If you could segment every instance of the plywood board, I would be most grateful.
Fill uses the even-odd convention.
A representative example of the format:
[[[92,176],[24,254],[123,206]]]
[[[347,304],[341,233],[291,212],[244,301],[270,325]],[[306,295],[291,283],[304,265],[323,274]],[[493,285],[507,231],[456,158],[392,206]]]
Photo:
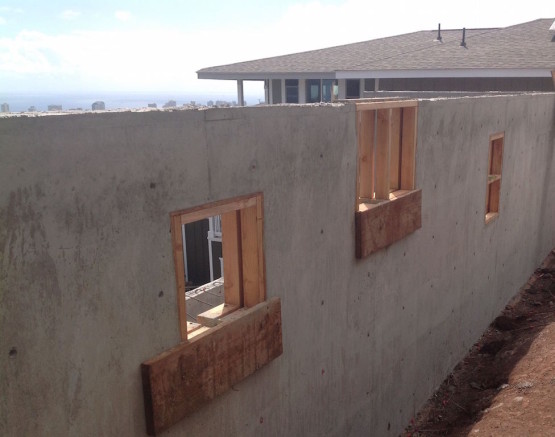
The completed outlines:
[[[365,257],[376,251],[386,247],[410,234],[421,227],[421,190],[414,190],[392,201],[385,202],[364,211],[355,212],[356,252],[356,257],[361,258]]]
[[[373,176],[374,168],[374,145],[375,123],[375,110],[369,110],[367,111],[360,111],[357,113],[358,143],[358,174],[357,203],[361,201],[368,201],[373,198],[374,188]]]
[[[392,117],[390,109],[381,109],[377,111],[376,131],[375,172],[375,199],[389,199],[390,167],[390,151],[392,124]]]
[[[259,282],[259,265],[258,260],[259,256],[258,247],[257,216],[257,205],[240,210],[241,224],[241,243],[242,275],[243,305],[248,308],[260,303]],[[224,259],[224,267],[225,265],[225,257]]]
[[[403,108],[402,119],[402,134],[401,157],[401,184],[400,188],[403,190],[414,190],[415,186],[415,174],[416,152],[417,124],[417,107],[411,107],[407,108]]]
[[[202,333],[188,342],[183,343],[141,364],[146,421],[148,435],[154,435],[168,428],[223,393],[229,390],[234,385],[282,354],[281,315],[281,303],[279,298],[274,298],[249,309],[243,308],[231,314],[219,325]]]
[[[224,303],[239,307],[243,306],[241,255],[241,240],[240,217],[240,211],[230,211],[221,215],[222,237],[222,248],[224,283]]]
[[[401,169],[401,157],[402,109],[400,108],[391,109],[390,155],[389,162],[390,167],[389,176],[389,191],[400,189]]]
[[[177,304],[179,320],[179,329],[182,340],[186,340],[188,331],[186,311],[186,298],[185,300],[186,283],[184,261],[184,254],[182,228],[181,223],[180,216],[176,215],[171,215],[171,231],[176,284],[177,292]]]

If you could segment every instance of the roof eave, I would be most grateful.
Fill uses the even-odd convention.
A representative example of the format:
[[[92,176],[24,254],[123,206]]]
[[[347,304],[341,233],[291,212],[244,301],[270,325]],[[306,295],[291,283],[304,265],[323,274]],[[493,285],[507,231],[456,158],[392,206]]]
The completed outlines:
[[[230,72],[218,72],[198,71],[197,74],[198,79],[234,80],[255,80],[278,79],[335,79],[336,75],[335,72],[287,72],[283,73],[277,72],[260,72],[252,73]]]

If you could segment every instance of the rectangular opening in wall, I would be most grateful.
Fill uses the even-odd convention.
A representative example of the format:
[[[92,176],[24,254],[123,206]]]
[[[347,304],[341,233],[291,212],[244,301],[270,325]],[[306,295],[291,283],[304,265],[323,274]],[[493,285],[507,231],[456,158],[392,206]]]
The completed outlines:
[[[356,230],[357,236],[356,255],[360,258],[389,245],[421,227],[421,192],[415,188],[416,129],[417,125],[417,101],[387,102],[357,103],[358,165],[356,207]]]
[[[178,300],[179,319],[181,336],[185,341],[192,332],[215,326],[220,318],[244,306],[249,307],[263,301],[265,296],[263,251],[262,242],[262,195],[258,194],[200,206],[190,210],[178,211],[171,214],[171,228]]]
[[[221,216],[217,215],[182,225],[184,263],[186,306],[186,313],[188,325],[188,332],[201,326],[198,319],[198,315],[224,304],[223,269],[222,236]]]
[[[171,213],[171,231],[177,289],[177,301],[182,341],[177,345],[142,363],[141,369],[147,433],[152,436],[158,434],[211,401],[282,354],[281,315],[281,303],[278,297],[266,300],[263,246],[263,201],[262,192],[203,205]],[[193,286],[190,258],[206,250],[201,247],[196,253],[189,250],[195,237],[186,234],[195,232],[195,226],[199,227],[199,244],[203,246],[211,240],[220,240],[223,263],[223,303],[197,315],[196,327],[187,321],[188,303],[186,289]],[[198,280],[205,281],[207,272],[203,272]],[[211,275],[217,276],[215,264]]]
[[[488,223],[493,220],[498,216],[499,212],[500,193],[503,155],[504,137],[504,132],[502,132],[490,135],[489,144],[488,170],[486,196],[485,222]]]

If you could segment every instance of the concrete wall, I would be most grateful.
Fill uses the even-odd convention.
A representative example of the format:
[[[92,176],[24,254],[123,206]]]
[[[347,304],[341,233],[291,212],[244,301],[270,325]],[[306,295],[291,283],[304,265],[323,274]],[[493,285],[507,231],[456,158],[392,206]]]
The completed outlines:
[[[0,435],[67,435],[96,436],[145,435],[140,363],[177,344],[179,337],[168,212],[256,191],[264,191],[267,295],[282,297],[283,355],[192,416],[167,431],[164,435],[395,436],[555,244],[554,95],[543,95],[422,101],[418,110],[417,185],[423,191],[422,228],[388,248],[357,262],[354,256],[354,202],[356,183],[355,107],[338,105],[218,109],[202,111],[115,113],[0,118]],[[489,133],[506,130],[499,219],[485,226],[484,215]]]

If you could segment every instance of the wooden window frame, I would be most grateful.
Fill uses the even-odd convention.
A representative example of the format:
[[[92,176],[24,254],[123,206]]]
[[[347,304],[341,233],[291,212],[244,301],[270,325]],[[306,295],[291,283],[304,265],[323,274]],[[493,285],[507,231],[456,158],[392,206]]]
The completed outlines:
[[[499,214],[500,194],[502,170],[504,139],[505,135],[504,132],[500,132],[490,135],[489,140],[488,172],[487,173],[486,199],[485,208],[485,224],[489,223],[497,218]]]
[[[170,213],[173,253],[177,291],[177,300],[179,319],[179,327],[182,340],[186,340],[192,335],[197,335],[204,330],[217,325],[219,320],[226,315],[242,307],[251,307],[265,300],[265,270],[263,248],[263,193],[254,194],[216,202]],[[183,225],[217,215],[221,216],[222,238],[222,256],[224,260],[224,303],[197,316],[199,323],[187,322],[185,293],[186,287],[183,246]]]
[[[281,300],[276,297],[266,300],[263,246],[263,193],[256,193],[170,213],[172,239],[175,267],[180,332],[183,341],[176,346],[141,364],[141,369],[147,434],[154,435],[160,433],[220,395],[282,354],[281,311]],[[185,281],[182,238],[182,225],[216,215],[221,215],[224,265],[224,304],[198,316],[201,322],[197,327],[186,321]]]
[[[362,258],[399,240],[421,227],[421,190],[415,189],[415,173],[418,102],[414,101],[398,101],[364,102],[356,104],[358,157],[355,223],[356,229],[356,257]]]

